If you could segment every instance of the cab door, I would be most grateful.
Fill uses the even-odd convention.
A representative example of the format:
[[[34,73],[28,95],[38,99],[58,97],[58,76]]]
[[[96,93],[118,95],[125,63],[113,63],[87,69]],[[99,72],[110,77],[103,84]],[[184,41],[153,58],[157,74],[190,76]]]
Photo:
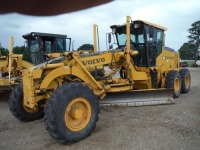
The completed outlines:
[[[155,67],[156,65],[156,58],[161,54],[162,50],[163,34],[164,31],[161,30],[149,25],[145,25],[146,39],[146,45],[147,61],[147,66],[150,67]]]

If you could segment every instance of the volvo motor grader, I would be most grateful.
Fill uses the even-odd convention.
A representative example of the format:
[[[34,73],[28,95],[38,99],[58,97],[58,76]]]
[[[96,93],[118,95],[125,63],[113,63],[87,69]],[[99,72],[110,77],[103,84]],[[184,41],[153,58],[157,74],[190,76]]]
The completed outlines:
[[[99,108],[100,103],[106,101],[106,96],[109,93],[124,92],[130,92],[134,93],[140,91],[150,91],[150,93],[159,92],[160,96],[164,92],[172,91],[172,94],[165,98],[170,100],[170,97],[179,97],[180,93],[187,93],[190,89],[190,74],[188,70],[179,68],[179,54],[168,48],[164,48],[164,32],[167,28],[141,20],[133,21],[127,15],[126,24],[122,25],[111,25],[112,33],[108,34],[108,41],[110,44],[112,35],[116,37],[117,48],[99,52],[81,54],[75,51],[63,53],[63,56],[35,66],[28,69],[23,70],[23,80],[22,84],[17,85],[10,95],[9,102],[10,109],[15,117],[22,121],[32,121],[44,117],[46,128],[50,135],[62,143],[74,143],[90,135],[90,134],[95,127],[98,120]],[[103,65],[105,72],[101,73],[96,68]],[[112,100],[108,103],[112,104],[116,102]],[[133,99],[138,98],[133,96],[128,99]],[[123,98],[119,101],[123,104]],[[125,104],[130,103],[130,101],[126,101]],[[91,72],[91,67],[93,71]]]
[[[1,56],[0,59],[0,90],[6,90],[12,89],[13,85],[18,84],[21,80],[21,71],[22,69],[29,68],[33,66],[47,61],[47,60],[55,58],[60,56],[65,52],[70,50],[70,46],[71,40],[69,37],[68,39],[66,35],[53,34],[47,33],[32,32],[24,35],[23,34],[23,38],[26,40],[25,43],[26,52],[28,60],[23,60],[23,55],[21,54],[13,54],[13,48],[14,38],[12,37],[11,36],[10,41],[9,56]]]

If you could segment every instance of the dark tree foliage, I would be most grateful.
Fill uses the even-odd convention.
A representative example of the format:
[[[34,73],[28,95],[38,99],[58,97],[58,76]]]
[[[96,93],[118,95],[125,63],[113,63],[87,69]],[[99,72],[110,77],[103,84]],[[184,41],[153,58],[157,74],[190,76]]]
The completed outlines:
[[[8,49],[1,47],[0,50],[0,55],[4,56],[8,56],[8,52],[9,54]]]
[[[195,60],[195,61],[199,59],[200,59],[200,52],[199,54],[200,48],[200,21],[197,21],[191,24],[191,28],[187,30],[189,31],[188,32],[190,33],[189,37],[188,35],[189,41],[185,43],[181,46],[179,50],[180,58],[183,60]]]
[[[24,46],[16,46],[14,47],[13,48],[13,53],[16,54],[23,54],[24,50]]]
[[[16,46],[14,47],[13,48],[13,53],[16,54],[22,54],[23,56],[23,60],[29,61],[28,51],[24,49],[26,48],[23,46]],[[4,56],[8,56],[9,54],[9,50],[5,48],[1,47],[0,48],[0,55]]]
[[[79,50],[92,50],[93,52],[94,48],[93,45],[89,44],[84,44],[77,49]]]
[[[197,22],[192,23],[191,27],[192,26],[189,30],[188,28],[188,32],[191,34],[187,37],[189,38],[189,43],[193,44],[195,45],[194,49],[195,55],[195,59],[194,57],[195,61],[196,61],[199,55],[200,47],[200,21],[195,21]]]
[[[195,53],[195,45],[190,43],[184,43],[179,50],[180,58],[183,60],[190,60],[194,59],[196,54]]]
[[[26,50],[24,46],[15,46],[17,47],[13,47],[13,53],[16,54],[22,54],[23,56],[23,60],[29,61],[28,55],[28,51]]]
[[[8,50],[4,48],[1,46],[1,41],[0,44],[0,56],[8,56]]]

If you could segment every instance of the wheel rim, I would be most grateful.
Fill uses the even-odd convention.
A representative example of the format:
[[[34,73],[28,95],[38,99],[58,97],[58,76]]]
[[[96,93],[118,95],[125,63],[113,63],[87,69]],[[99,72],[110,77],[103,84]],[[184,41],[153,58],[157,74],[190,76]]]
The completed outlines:
[[[188,88],[190,84],[189,76],[187,75],[186,74],[185,80],[185,84],[186,88]]]
[[[175,78],[174,83],[174,89],[176,93],[179,91],[180,87],[180,82],[179,78]]]
[[[65,111],[65,115],[64,117],[66,126],[71,130],[74,131],[79,131],[85,128],[89,121],[91,117],[91,107],[89,102],[84,98],[75,98],[69,103]]]

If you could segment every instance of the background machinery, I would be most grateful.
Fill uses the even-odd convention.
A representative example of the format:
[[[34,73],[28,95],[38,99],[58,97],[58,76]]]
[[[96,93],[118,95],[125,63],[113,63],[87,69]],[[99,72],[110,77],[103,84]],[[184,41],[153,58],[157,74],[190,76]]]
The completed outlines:
[[[137,93],[139,91],[150,91],[150,93],[159,92],[160,95],[167,92],[172,95],[164,97],[169,100],[173,97],[179,97],[180,93],[185,93],[189,92],[191,83],[190,74],[187,69],[180,70],[179,65],[179,55],[177,52],[164,48],[164,32],[166,28],[155,24],[140,20],[132,21],[128,15],[125,25],[111,25],[112,33],[108,35],[108,40],[111,46],[111,35],[115,36],[117,44],[117,48],[115,49],[99,52],[90,53],[68,52],[63,53],[63,56],[56,58],[56,61],[52,60],[35,66],[28,69],[23,70],[23,80],[22,84],[18,84],[12,92],[9,99],[9,105],[11,111],[15,117],[22,121],[32,121],[44,117],[46,128],[50,135],[62,143],[74,143],[90,135],[90,134],[95,127],[98,120],[99,108],[99,102],[102,101],[97,98],[104,99],[102,102],[106,101],[106,96],[108,93],[127,92]],[[91,74],[91,68],[95,71],[98,66],[104,66],[105,73],[100,75],[96,73]],[[112,100],[108,103],[118,103]],[[119,103],[123,104],[123,98]],[[136,98],[133,96],[128,99]],[[127,101],[124,104],[131,102]]]
[[[67,36],[65,35],[54,34],[44,33],[32,32],[27,34],[23,35],[23,37],[26,41],[25,42],[25,51],[27,56],[27,60],[22,59],[24,58],[23,54],[13,54],[13,50],[14,38],[12,37],[11,36],[10,41],[9,56],[1,56],[0,59],[0,90],[8,90],[12,88],[12,86],[20,82],[21,80],[21,70],[27,68],[37,65],[46,61],[53,58],[59,57],[62,53],[70,50],[70,48],[71,38],[67,38]]]

